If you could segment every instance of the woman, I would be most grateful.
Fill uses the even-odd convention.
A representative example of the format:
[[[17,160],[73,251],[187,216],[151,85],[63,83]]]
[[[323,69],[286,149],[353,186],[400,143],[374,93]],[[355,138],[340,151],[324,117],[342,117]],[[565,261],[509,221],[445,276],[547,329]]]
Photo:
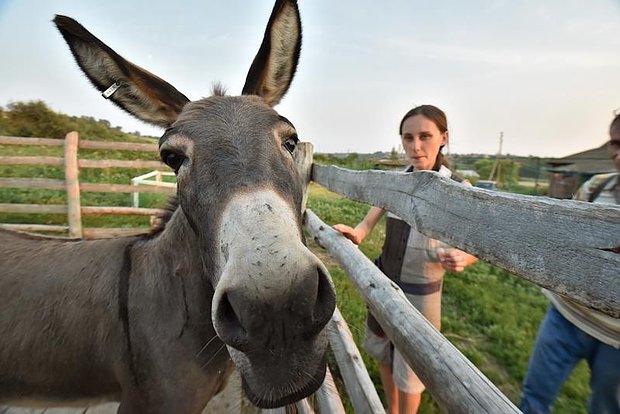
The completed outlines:
[[[377,262],[382,271],[399,285],[411,303],[439,330],[440,323],[441,289],[445,270],[460,271],[477,261],[475,257],[429,238],[411,228],[408,224],[389,212],[386,223],[386,236],[382,253]],[[434,170],[447,177],[452,176],[441,151],[448,141],[447,119],[443,111],[433,105],[423,105],[410,110],[402,119],[398,130],[410,165],[407,171]],[[378,360],[381,378],[386,394],[389,413],[411,414],[417,412],[424,386],[406,363],[402,356],[392,345],[372,316],[369,315],[364,341],[364,345],[370,355]],[[360,244],[373,229],[386,211],[373,206],[362,221],[354,228],[341,224],[333,226],[356,244]]]

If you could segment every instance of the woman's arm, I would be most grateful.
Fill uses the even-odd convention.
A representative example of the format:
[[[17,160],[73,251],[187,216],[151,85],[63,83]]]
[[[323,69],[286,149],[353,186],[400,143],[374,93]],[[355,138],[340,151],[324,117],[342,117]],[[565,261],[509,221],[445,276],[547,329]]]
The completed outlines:
[[[456,248],[438,248],[437,251],[437,255],[442,266],[445,270],[458,272],[463,271],[467,267],[477,262],[479,260],[476,257]]]
[[[385,212],[384,209],[377,207],[372,207],[361,222],[354,228],[348,226],[343,224],[337,224],[332,227],[340,232],[358,246],[374,228]]]

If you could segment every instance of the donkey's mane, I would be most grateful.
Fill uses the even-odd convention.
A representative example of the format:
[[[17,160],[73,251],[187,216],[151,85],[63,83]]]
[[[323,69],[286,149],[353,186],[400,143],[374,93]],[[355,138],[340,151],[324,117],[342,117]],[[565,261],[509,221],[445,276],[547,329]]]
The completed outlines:
[[[215,82],[212,87],[212,95],[215,96],[226,96],[226,88],[219,82]]]
[[[167,204],[164,208],[163,211],[155,215],[153,225],[150,231],[145,236],[152,237],[162,233],[171,219],[174,213],[179,207],[179,201],[177,195],[169,198]]]

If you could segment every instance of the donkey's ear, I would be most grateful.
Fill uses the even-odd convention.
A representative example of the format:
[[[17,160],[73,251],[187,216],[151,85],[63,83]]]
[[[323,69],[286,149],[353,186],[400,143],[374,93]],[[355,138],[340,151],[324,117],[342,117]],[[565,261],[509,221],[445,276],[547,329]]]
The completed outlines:
[[[82,70],[91,82],[107,99],[111,99],[115,104],[136,117],[148,123],[168,128],[176,119],[183,107],[190,100],[171,85],[160,78],[124,59],[73,19],[65,16],[56,15],[54,22],[69,46],[74,57]]]
[[[270,106],[275,106],[288,90],[296,70],[301,46],[301,23],[296,0],[277,0],[274,7],[260,48],[249,70],[243,90],[244,95],[252,94],[261,96]]]

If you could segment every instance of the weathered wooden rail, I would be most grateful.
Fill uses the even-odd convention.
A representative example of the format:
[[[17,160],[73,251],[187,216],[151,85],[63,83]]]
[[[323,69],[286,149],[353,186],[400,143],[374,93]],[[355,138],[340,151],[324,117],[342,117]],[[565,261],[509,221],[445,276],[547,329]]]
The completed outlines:
[[[155,215],[161,210],[149,208],[105,206],[82,206],[80,194],[84,192],[136,193],[136,186],[128,184],[88,183],[79,181],[79,169],[84,168],[167,168],[160,161],[146,160],[120,160],[112,159],[102,160],[80,159],[78,155],[78,149],[134,151],[156,153],[158,149],[157,144],[95,141],[79,140],[77,132],[69,132],[64,140],[45,138],[28,138],[0,136],[0,144],[11,145],[46,146],[64,147],[64,157],[34,156],[0,156],[0,165],[53,165],[64,166],[65,179],[26,178],[16,177],[0,177],[0,188],[31,188],[67,191],[67,205],[0,203],[0,213],[50,214],[67,214],[67,225],[22,224],[3,224],[4,227],[25,231],[67,233],[71,237],[98,238],[128,235],[144,232],[147,228],[83,228],[81,216],[92,214],[131,215]],[[174,188],[148,187],[140,187],[139,192],[157,192],[174,193]]]
[[[388,209],[402,218],[422,233],[464,250],[541,286],[568,297],[583,305],[620,318],[620,254],[615,252],[620,246],[620,206],[598,204],[495,192],[462,185],[432,172],[422,172],[410,174],[382,171],[351,171],[332,166],[314,165],[312,180],[346,197]]]

